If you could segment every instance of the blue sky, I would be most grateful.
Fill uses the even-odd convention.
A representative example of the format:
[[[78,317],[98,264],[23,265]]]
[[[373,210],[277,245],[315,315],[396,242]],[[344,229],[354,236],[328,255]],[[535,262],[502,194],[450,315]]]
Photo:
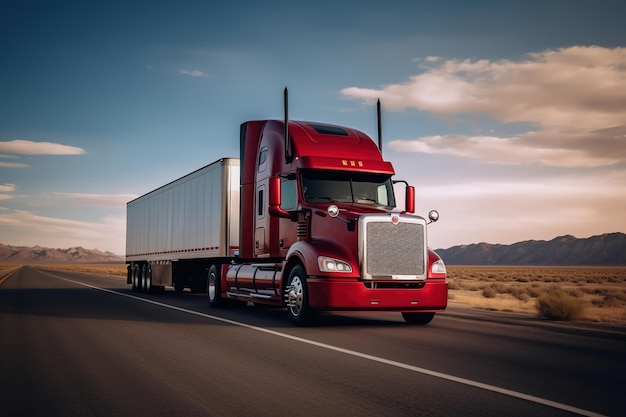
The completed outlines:
[[[626,105],[626,7],[619,1],[255,1],[207,2],[203,1],[4,1],[0,16],[0,244],[57,247],[80,246],[125,253],[125,202],[224,156],[238,156],[238,125],[250,119],[282,118],[282,89],[287,86],[290,92],[290,118],[348,125],[376,137],[375,99],[380,97],[383,107],[384,157],[395,165],[397,176],[416,186],[418,213],[439,209],[441,220],[429,228],[429,242],[435,248],[482,242],[507,244],[529,239],[544,240],[568,233],[580,237],[626,230]]]

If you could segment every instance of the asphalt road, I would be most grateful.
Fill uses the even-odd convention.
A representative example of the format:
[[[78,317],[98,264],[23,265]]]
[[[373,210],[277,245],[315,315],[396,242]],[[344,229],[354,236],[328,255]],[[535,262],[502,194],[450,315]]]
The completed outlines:
[[[293,328],[282,310],[249,308],[212,310],[202,295],[169,291],[161,295],[136,294],[118,277],[43,270],[24,267],[11,274],[0,270],[0,416],[365,416],[509,416],[626,415],[626,329],[607,330],[565,325],[546,325],[538,320],[499,320],[454,309],[439,315],[427,326],[407,326],[398,313],[323,315],[319,327]]]

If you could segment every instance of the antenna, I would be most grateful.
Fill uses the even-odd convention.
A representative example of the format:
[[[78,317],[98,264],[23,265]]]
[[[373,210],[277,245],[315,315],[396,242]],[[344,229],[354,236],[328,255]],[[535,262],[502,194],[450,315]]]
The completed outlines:
[[[289,130],[288,126],[289,122],[288,111],[288,90],[285,86],[284,93],[284,144],[285,158],[286,162],[290,162],[291,158],[291,150],[289,136]]]
[[[379,149],[382,155],[382,132],[381,111],[381,103],[379,98],[377,101],[377,112],[378,142]]]

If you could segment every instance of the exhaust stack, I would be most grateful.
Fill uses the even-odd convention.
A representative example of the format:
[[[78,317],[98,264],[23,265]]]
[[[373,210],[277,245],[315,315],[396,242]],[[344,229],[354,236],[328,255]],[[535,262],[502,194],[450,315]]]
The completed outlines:
[[[379,98],[377,101],[377,118],[378,138],[378,143],[379,149],[382,155],[382,132],[381,111],[381,103]]]
[[[284,93],[284,139],[285,161],[288,163],[292,161],[291,143],[289,139],[289,130],[288,126],[289,122],[288,109],[288,90],[285,86]]]

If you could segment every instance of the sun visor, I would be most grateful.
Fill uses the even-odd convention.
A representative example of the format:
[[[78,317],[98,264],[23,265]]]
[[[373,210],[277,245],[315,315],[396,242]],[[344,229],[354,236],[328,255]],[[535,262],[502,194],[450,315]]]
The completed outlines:
[[[330,170],[341,171],[366,172],[391,175],[395,174],[392,164],[389,162],[377,160],[370,160],[347,158],[341,158],[317,156],[304,156],[302,157],[296,157],[295,164],[302,169],[311,169]]]

